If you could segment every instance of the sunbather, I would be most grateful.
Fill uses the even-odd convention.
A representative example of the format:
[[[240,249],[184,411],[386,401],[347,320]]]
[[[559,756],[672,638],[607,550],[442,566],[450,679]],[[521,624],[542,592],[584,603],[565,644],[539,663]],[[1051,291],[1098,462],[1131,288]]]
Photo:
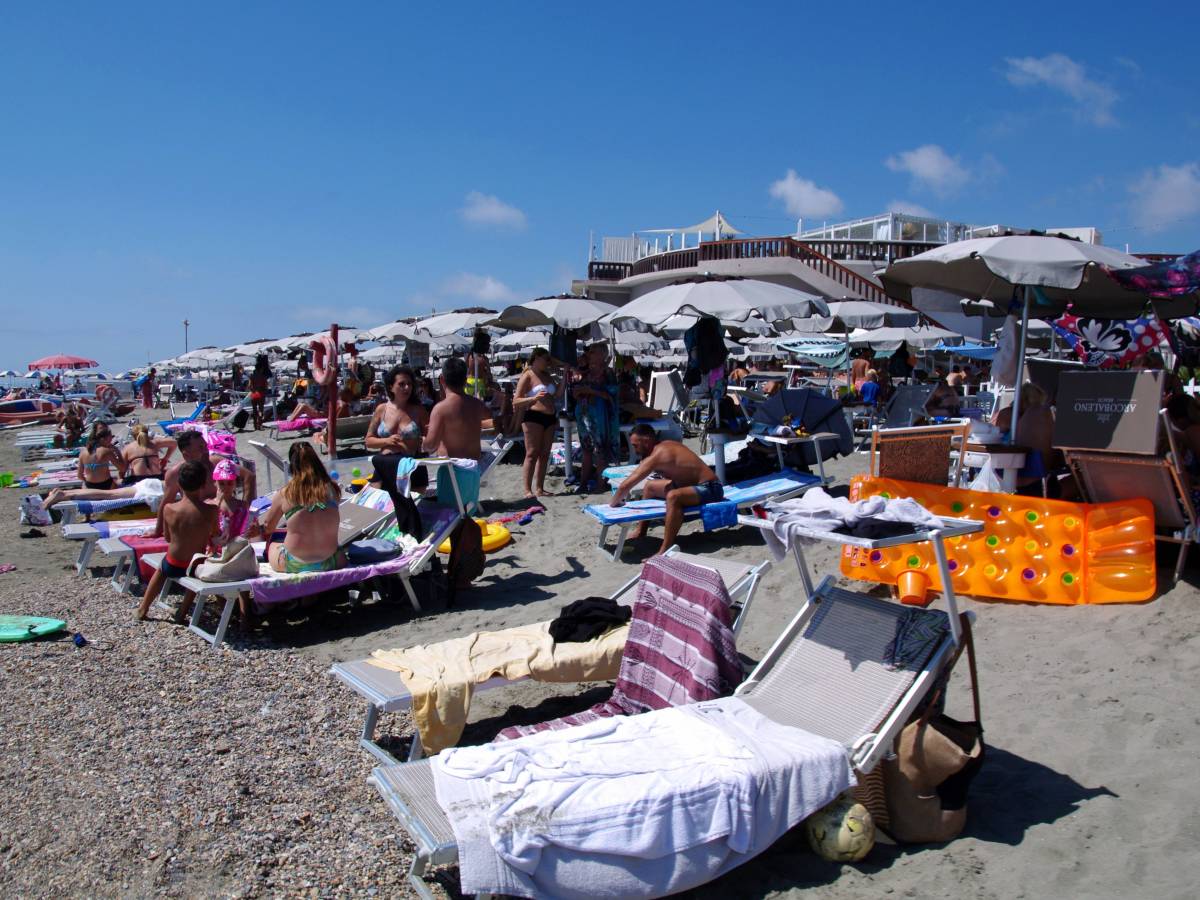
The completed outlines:
[[[176,448],[176,440],[169,438],[153,438],[147,426],[142,423],[134,426],[131,432],[133,440],[122,449],[121,456],[127,466],[123,482],[127,486],[148,479],[162,479],[166,461]]]
[[[467,380],[467,365],[460,357],[453,357],[444,364],[442,371],[442,384],[446,397],[435,406],[429,420],[428,432],[423,442],[423,448],[441,456],[479,461],[481,455],[481,435],[483,427],[491,427],[491,412],[484,403],[464,393]],[[472,475],[464,472],[456,473],[464,502],[469,506],[478,501],[479,473],[477,468]],[[438,501],[445,506],[456,502],[448,468],[440,467],[438,473]]]
[[[145,620],[150,607],[158,596],[166,579],[184,577],[194,555],[205,551],[212,537],[217,532],[218,508],[206,501],[212,496],[213,486],[208,467],[198,459],[182,463],[177,479],[184,498],[162,506],[161,514],[168,548],[159,567],[148,584],[137,614],[137,620]],[[186,592],[184,601],[174,617],[177,622],[185,621],[194,599],[193,592]]]
[[[339,568],[345,564],[345,559],[339,548],[338,531],[341,516],[338,508],[339,492],[312,446],[306,442],[294,443],[289,452],[290,479],[277,493],[263,525],[263,532],[267,537],[267,558],[275,572],[300,573],[327,571]],[[287,523],[286,536],[282,543],[271,543],[271,536],[281,519]]]
[[[45,498],[44,507],[48,509],[61,501],[85,499],[114,499],[125,496],[133,496],[132,492],[128,494],[119,493],[122,489],[116,488],[116,481],[112,476],[112,468],[116,468],[119,476],[124,476],[125,462],[112,445],[113,434],[107,425],[98,423],[91,429],[86,446],[81,452],[77,464],[77,476],[83,484],[83,488],[70,490],[54,489]]]
[[[632,429],[630,441],[642,460],[629,477],[622,481],[610,502],[613,507],[624,504],[633,487],[644,480],[643,497],[647,499],[664,499],[666,503],[663,542],[656,555],[664,554],[673,544],[683,521],[685,508],[720,501],[724,495],[722,486],[715,473],[692,451],[677,441],[658,441],[656,431],[649,425],[641,422]],[[645,533],[647,523],[642,522],[632,536],[640,539]]]

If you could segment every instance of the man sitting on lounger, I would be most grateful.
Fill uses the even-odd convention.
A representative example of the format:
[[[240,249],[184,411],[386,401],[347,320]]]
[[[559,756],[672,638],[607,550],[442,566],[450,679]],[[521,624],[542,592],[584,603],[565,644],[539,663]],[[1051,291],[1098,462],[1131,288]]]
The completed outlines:
[[[434,406],[422,447],[427,452],[433,452],[445,457],[479,461],[481,456],[481,430],[492,426],[490,410],[483,402],[465,393],[467,381],[467,365],[460,357],[452,357],[443,364],[441,380],[446,397]],[[465,503],[470,507],[478,500],[480,472],[477,468],[472,471],[462,469],[456,476]],[[438,469],[438,502],[447,505],[455,503],[447,466]]]
[[[634,426],[629,440],[641,458],[641,462],[628,478],[622,481],[610,502],[615,507],[623,504],[634,487],[649,476],[642,491],[645,499],[666,499],[663,542],[656,555],[664,554],[672,545],[682,524],[685,508],[723,500],[723,488],[715,473],[692,451],[679,442],[670,440],[658,441],[656,432],[650,425],[643,423]],[[647,523],[641,522],[632,537],[639,538],[644,535]]]

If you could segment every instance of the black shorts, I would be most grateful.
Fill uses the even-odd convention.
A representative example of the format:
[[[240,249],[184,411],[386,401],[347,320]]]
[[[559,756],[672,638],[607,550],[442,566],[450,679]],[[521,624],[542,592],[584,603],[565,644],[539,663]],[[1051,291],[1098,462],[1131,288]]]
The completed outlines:
[[[724,497],[722,483],[718,480],[714,479],[695,486],[701,504],[711,503],[721,501]]]
[[[165,553],[160,564],[160,570],[165,577],[171,579],[178,579],[187,575],[188,565],[180,565],[170,560]]]
[[[556,417],[550,414],[534,410],[530,410],[525,413],[524,422],[540,426],[547,429],[554,428],[556,424]]]
[[[116,486],[114,480],[110,477],[103,482],[85,482],[83,487],[89,490],[96,490],[105,491],[112,490]]]

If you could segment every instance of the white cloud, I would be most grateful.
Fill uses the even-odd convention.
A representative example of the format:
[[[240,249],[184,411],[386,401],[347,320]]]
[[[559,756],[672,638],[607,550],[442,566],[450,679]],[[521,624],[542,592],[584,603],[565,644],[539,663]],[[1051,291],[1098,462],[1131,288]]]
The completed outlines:
[[[292,315],[295,320],[326,328],[332,323],[360,328],[369,328],[389,320],[387,313],[363,306],[339,307],[331,306],[310,306],[297,308]]]
[[[1135,223],[1150,232],[1161,231],[1178,222],[1200,216],[1200,164],[1192,162],[1177,166],[1161,165],[1155,170],[1148,170],[1128,188],[1133,195],[1132,206]]]
[[[1083,119],[1099,126],[1110,126],[1117,122],[1111,110],[1119,97],[1112,88],[1089,77],[1084,66],[1061,53],[1053,53],[1042,57],[1005,58],[1008,68],[1004,75],[1010,83],[1019,87],[1026,87],[1043,85],[1072,99],[1077,105],[1076,113]]]
[[[892,200],[887,207],[887,211],[897,213],[929,218],[939,218],[931,210],[919,204],[904,200]]]
[[[504,202],[494,195],[485,194],[478,191],[472,191],[466,195],[465,204],[460,211],[463,220],[473,226],[494,228],[513,231],[524,230],[527,226],[527,218],[524,212],[518,208]]]
[[[770,196],[783,202],[786,210],[790,215],[804,217],[820,217],[840,214],[844,207],[843,202],[833,191],[817,186],[813,181],[799,177],[794,170],[788,169],[785,177],[772,183],[769,189]]]
[[[961,189],[971,178],[971,171],[960,162],[959,158],[949,156],[939,145],[928,144],[890,156],[885,161],[885,166],[895,172],[906,172],[910,174],[915,185],[931,190],[939,196],[947,196]]]
[[[515,292],[502,282],[489,275],[480,275],[469,273],[460,273],[447,279],[441,284],[439,292],[442,296],[464,298],[483,304],[512,301],[516,298]]]

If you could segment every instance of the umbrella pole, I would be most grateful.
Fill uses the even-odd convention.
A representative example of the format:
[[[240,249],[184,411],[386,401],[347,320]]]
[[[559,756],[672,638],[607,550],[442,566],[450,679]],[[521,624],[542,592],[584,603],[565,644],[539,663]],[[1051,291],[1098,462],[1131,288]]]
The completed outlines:
[[[326,431],[327,447],[331,468],[336,468],[336,444],[338,393],[338,380],[340,352],[338,324],[332,322],[330,332],[335,351],[331,359],[326,362],[334,370],[334,376],[330,383],[327,400],[327,416]]]
[[[1020,396],[1021,388],[1024,382],[1024,370],[1030,303],[1030,299],[1033,289],[1027,286],[1024,290],[1024,301],[1022,311],[1021,331],[1019,340],[1018,361],[1015,389],[1008,443],[1015,444],[1020,411]]]

